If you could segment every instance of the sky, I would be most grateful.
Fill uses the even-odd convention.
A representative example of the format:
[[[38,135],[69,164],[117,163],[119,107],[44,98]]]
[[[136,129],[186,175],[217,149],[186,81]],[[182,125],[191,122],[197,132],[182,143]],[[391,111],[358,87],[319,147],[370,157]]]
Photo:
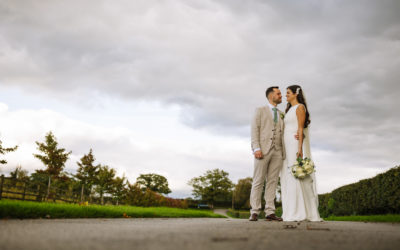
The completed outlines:
[[[250,1],[228,0],[140,0],[118,1],[0,0],[0,139],[5,147],[19,145],[18,151],[3,156],[9,163],[0,167],[0,173],[7,174],[18,165],[30,172],[45,167],[32,155],[38,152],[34,141],[43,141],[47,132],[52,131],[56,136],[60,146],[72,152],[64,170],[73,173],[78,169],[76,162],[92,148],[97,162],[115,168],[119,176],[124,175],[133,183],[140,174],[157,173],[167,177],[172,193],[168,196],[179,198],[191,196],[191,187],[187,184],[190,179],[216,168],[226,171],[234,183],[253,174],[253,158],[250,145],[250,122],[256,107],[266,105],[265,90],[270,86],[279,86],[284,95],[288,85],[296,84],[301,85],[306,96],[311,117],[310,134],[313,158],[317,168],[317,187],[319,193],[325,193],[341,186],[382,173],[400,163],[400,84],[400,2],[395,0],[370,1],[312,0]],[[284,97],[279,110],[285,110],[286,102]]]

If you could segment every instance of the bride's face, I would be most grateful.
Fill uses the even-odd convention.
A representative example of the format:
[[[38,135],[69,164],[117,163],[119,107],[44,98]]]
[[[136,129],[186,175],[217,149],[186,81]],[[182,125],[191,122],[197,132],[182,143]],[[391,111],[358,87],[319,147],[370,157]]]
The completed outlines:
[[[296,94],[295,94],[289,89],[287,89],[286,96],[287,102],[292,102],[290,101],[295,100],[296,96]]]

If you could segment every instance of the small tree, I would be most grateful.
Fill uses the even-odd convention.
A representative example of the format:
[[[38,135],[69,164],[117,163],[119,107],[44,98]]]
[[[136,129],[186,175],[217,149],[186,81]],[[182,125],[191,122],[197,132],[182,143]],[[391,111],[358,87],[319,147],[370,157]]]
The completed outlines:
[[[84,194],[89,195],[92,193],[92,188],[96,181],[98,177],[99,171],[99,166],[101,165],[94,165],[95,158],[93,154],[92,149],[90,149],[89,153],[83,156],[80,160],[80,162],[77,162],[78,167],[77,174],[74,176],[80,181],[81,185],[81,191],[84,191]]]
[[[43,143],[36,141],[37,146],[39,151],[43,153],[43,155],[39,154],[34,154],[34,157],[38,158],[47,167],[45,171],[52,176],[58,176],[64,168],[66,162],[69,158],[69,155],[73,152],[64,152],[67,151],[63,148],[58,148],[58,143],[55,137],[51,131],[45,136],[45,142]]]
[[[112,191],[113,196],[116,201],[116,205],[119,205],[119,202],[125,198],[127,190],[126,185],[127,187],[127,180],[124,175],[123,177],[116,177],[114,180],[113,178]]]
[[[69,155],[73,152],[64,152],[67,151],[63,148],[58,148],[58,143],[55,137],[51,131],[45,136],[45,142],[43,143],[36,141],[37,147],[38,150],[43,153],[43,155],[39,154],[34,154],[34,157],[39,158],[46,167],[45,172],[49,175],[48,182],[48,189],[47,193],[49,194],[50,190],[51,180],[52,177],[59,177],[60,173],[64,169],[66,161],[69,159]]]
[[[113,177],[114,179],[116,173],[115,169],[111,168],[107,166],[99,166],[99,171],[96,183],[96,191],[100,194],[101,204],[104,205],[104,194],[106,193],[110,193],[112,192],[113,184]]]
[[[127,191],[125,201],[125,203],[134,206],[143,206],[143,202],[144,193],[137,183],[131,184],[130,184],[128,180],[127,185]]]
[[[143,190],[148,189],[152,190],[152,191],[160,193],[165,194],[171,193],[171,190],[169,188],[167,179],[163,176],[157,174],[151,173],[149,174],[142,174],[138,177],[136,182]]]
[[[46,195],[46,186],[48,186],[49,178],[49,177],[48,173],[44,170],[42,170],[38,169],[30,175],[29,180],[30,178],[29,184],[29,188],[37,191],[39,194],[37,197],[37,201],[42,201],[43,197],[47,196]]]
[[[10,147],[12,148],[3,148],[1,139],[0,141],[0,154],[3,155],[7,153],[12,152],[17,150],[18,146]],[[4,159],[0,159],[0,164],[7,164],[8,162]]]
[[[249,202],[252,185],[252,178],[250,177],[246,177],[248,178],[238,180],[238,184],[235,186],[234,193],[234,203],[235,207],[242,208],[246,208],[246,209],[250,207],[250,202]]]
[[[12,184],[15,186],[18,180],[19,181],[27,181],[29,179],[28,175],[28,171],[22,169],[22,165],[21,167],[20,165],[16,167],[15,170],[10,172],[10,176],[12,181]]]
[[[193,194],[196,198],[200,198],[205,201],[209,203],[213,206],[216,201],[228,201],[232,191],[233,185],[232,181],[228,178],[229,174],[223,170],[216,169],[212,170],[208,170],[204,175],[191,179],[188,184],[193,187]]]

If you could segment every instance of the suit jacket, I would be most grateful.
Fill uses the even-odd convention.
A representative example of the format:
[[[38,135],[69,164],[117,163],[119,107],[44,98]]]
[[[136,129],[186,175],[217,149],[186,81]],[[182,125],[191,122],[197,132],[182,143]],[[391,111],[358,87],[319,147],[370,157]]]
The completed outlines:
[[[273,116],[272,112],[268,106],[264,106],[256,108],[254,116],[252,121],[251,128],[251,146],[253,151],[260,147],[262,152],[265,156],[270,150],[272,143],[274,124]],[[284,113],[278,110],[279,128],[281,130],[282,150],[282,156],[285,160],[285,156],[284,133],[284,122],[282,118],[281,118]]]

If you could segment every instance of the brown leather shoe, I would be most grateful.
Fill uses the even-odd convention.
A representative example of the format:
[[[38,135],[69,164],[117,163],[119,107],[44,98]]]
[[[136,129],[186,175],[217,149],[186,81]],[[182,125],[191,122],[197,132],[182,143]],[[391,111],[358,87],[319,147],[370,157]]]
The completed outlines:
[[[271,214],[267,216],[266,215],[266,220],[269,221],[283,221],[283,219],[279,217],[278,218],[275,214]]]
[[[252,214],[251,215],[251,216],[249,220],[250,221],[258,221],[258,215],[254,213]]]

